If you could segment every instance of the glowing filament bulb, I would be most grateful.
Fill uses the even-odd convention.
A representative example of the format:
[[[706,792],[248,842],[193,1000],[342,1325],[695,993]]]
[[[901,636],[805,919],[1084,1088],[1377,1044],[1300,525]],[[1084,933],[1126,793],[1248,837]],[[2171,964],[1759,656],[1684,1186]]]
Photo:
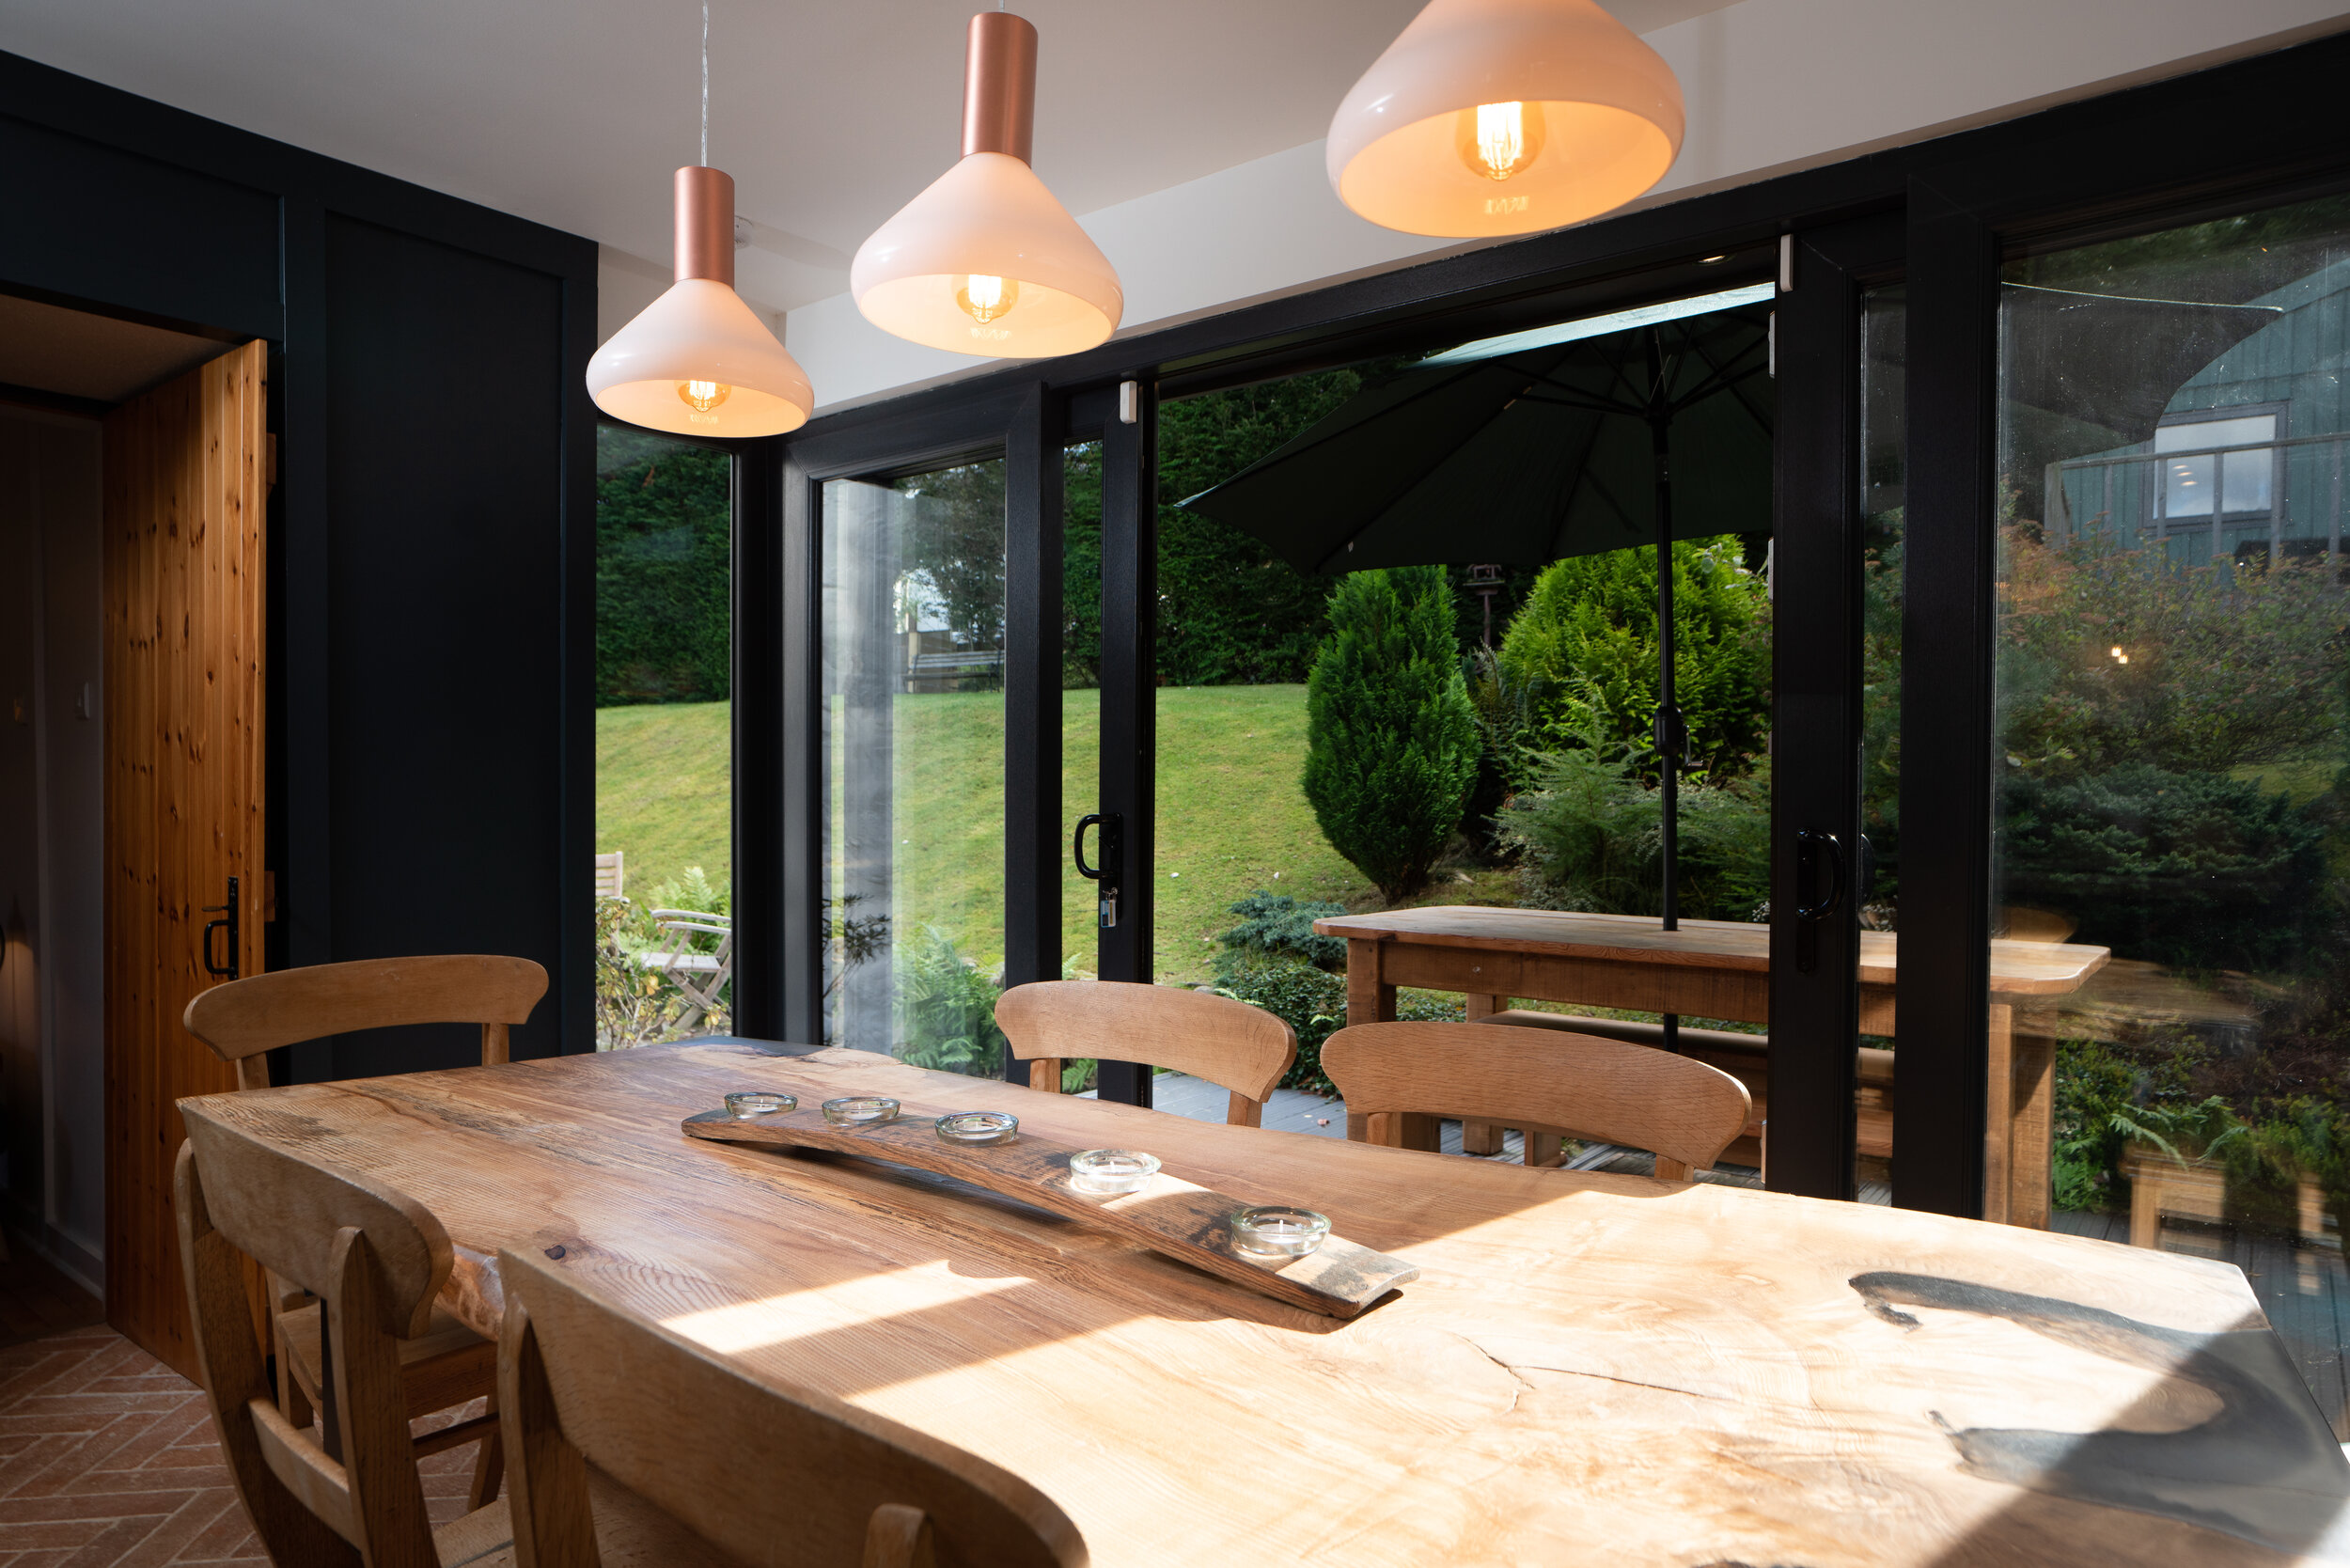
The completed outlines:
[[[1496,180],[1508,180],[1528,161],[1523,102],[1518,102],[1477,105],[1476,109],[1476,149],[1487,177]]]
[[[959,306],[978,323],[986,324],[1009,313],[1018,302],[1019,290],[1017,282],[1004,277],[982,274],[969,274],[956,295]]]
[[[733,390],[730,385],[709,381],[690,380],[677,383],[677,395],[696,412],[706,414],[726,401]]]

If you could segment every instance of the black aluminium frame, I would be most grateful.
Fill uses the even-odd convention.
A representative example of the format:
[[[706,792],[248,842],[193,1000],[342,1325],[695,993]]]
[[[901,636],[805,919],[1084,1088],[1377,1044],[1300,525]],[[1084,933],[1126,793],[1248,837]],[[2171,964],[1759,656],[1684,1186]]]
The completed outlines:
[[[1900,274],[1907,283],[1907,538],[1903,687],[1904,731],[1903,1060],[1894,1112],[1903,1128],[1895,1202],[1956,1214],[1980,1213],[1987,1014],[1996,288],[2001,256],[2062,235],[2075,242],[2311,196],[2350,182],[2350,151],[2332,104],[2350,62],[2350,38],[2340,33],[1996,124],[1255,306],[826,416],[745,455],[774,476],[767,522],[780,557],[761,566],[776,596],[738,621],[738,691],[760,690],[766,734],[738,756],[737,800],[776,803],[774,825],[738,826],[738,896],[767,916],[738,970],[739,1014],[747,1031],[813,1039],[819,1001],[820,825],[816,819],[817,485],[825,477],[911,465],[1005,445],[1017,416],[1035,424],[1022,445],[1051,465],[1060,441],[1095,430],[1105,439],[1105,502],[1130,466],[1136,538],[1117,602],[1105,601],[1105,689],[1117,642],[1135,658],[1117,671],[1135,731],[1104,755],[1104,793],[1149,804],[1151,421],[1118,434],[1114,389],[1133,379],[1152,400],[1419,349],[1772,275],[1781,234],[1798,235],[1794,293],[1780,300],[1780,350],[1810,430],[1782,436],[1780,545],[1824,561],[1852,522],[1857,285]],[[1850,1032],[1858,1007],[1851,964],[1838,964],[1834,984],[1793,986],[1774,934],[1773,1187],[1836,1198],[1850,1192]],[[1801,699],[1810,731],[1848,731],[1802,763],[1806,816],[1857,838],[1854,707],[1837,697],[1857,659],[1854,633],[1841,624],[1789,630],[1781,610],[1781,718]],[[1054,765],[1008,825],[1008,856],[1059,843],[1057,705],[1047,739],[1008,713],[1008,767]],[[1007,517],[1027,562],[1058,565],[1058,506]],[[1830,623],[1856,616],[1847,558],[1806,570]],[[1792,888],[1790,816],[1774,825],[1774,894]],[[1039,670],[1058,668],[1058,621],[1032,627]],[[1148,911],[1133,926],[1132,978],[1148,978]],[[1823,941],[1856,944],[1849,901]],[[1036,946],[1032,961],[1058,945],[1031,908]],[[1840,227],[1873,216],[1900,228],[1888,248],[1883,227]],[[1129,841],[1129,865],[1147,865],[1148,845]]]

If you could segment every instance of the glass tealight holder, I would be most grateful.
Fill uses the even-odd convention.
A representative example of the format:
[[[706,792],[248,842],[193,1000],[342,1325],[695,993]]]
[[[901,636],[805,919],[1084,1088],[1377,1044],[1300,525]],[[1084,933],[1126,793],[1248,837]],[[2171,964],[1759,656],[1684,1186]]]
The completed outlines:
[[[900,1102],[893,1098],[879,1096],[846,1096],[824,1101],[820,1108],[828,1123],[841,1127],[859,1127],[895,1121],[900,1113]]]
[[[1234,1249],[1246,1257],[1266,1260],[1286,1260],[1306,1256],[1316,1250],[1329,1235],[1330,1222],[1324,1215],[1301,1208],[1282,1205],[1248,1207],[1232,1215],[1230,1224]]]
[[[1125,1150],[1099,1149],[1084,1151],[1070,1157],[1071,1186],[1079,1191],[1096,1195],[1116,1195],[1136,1192],[1148,1185],[1160,1168],[1160,1160],[1149,1153]]]
[[[973,1147],[1009,1144],[1017,1138],[1018,1118],[1010,1113],[992,1110],[979,1110],[948,1114],[935,1119],[934,1127],[941,1141],[959,1146]]]
[[[741,1091],[725,1095],[725,1105],[730,1116],[737,1121],[750,1121],[765,1116],[792,1111],[798,1106],[796,1097],[791,1094],[762,1091]]]

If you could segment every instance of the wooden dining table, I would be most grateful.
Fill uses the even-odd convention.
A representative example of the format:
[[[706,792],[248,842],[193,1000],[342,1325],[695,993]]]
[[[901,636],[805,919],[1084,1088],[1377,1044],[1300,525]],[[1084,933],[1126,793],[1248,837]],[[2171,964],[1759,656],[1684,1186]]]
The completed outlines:
[[[1770,1022],[1769,926],[1757,923],[1686,919],[1668,933],[1656,917],[1481,906],[1439,906],[1319,918],[1312,929],[1348,941],[1348,1023],[1392,1020],[1398,986],[1463,993],[1470,1020],[1505,1010],[1512,997],[1759,1024]],[[1984,1218],[2044,1230],[2049,1224],[2055,1041],[2018,1026],[2018,1006],[2075,992],[2110,959],[2108,949],[2083,944],[1994,939],[1991,947],[1987,1074],[1993,1114],[1986,1128]],[[1859,1034],[1896,1037],[1898,936],[1895,933],[1862,931],[1858,957]]]
[[[2216,1262],[1927,1214],[1634,1176],[1536,1168],[1210,1122],[912,1068],[867,1052],[719,1041],[208,1097],[206,1113],[306,1158],[360,1170],[421,1200],[458,1248],[449,1303],[481,1333],[499,1327],[501,1249],[550,1258],[584,1287],[778,1387],[814,1388],[983,1456],[1042,1488],[1076,1522],[1102,1568],[1321,1564],[2018,1565],[2278,1563],[2336,1544],[2350,1468],[2238,1270]],[[682,1121],[744,1089],[898,1097],[908,1116],[1006,1108],[1039,1140],[1155,1152],[1168,1174],[1246,1201],[1300,1203],[1328,1215],[1338,1234],[1409,1263],[1418,1275],[1351,1320],[1316,1314],[1084,1222],[882,1160],[689,1139]]]

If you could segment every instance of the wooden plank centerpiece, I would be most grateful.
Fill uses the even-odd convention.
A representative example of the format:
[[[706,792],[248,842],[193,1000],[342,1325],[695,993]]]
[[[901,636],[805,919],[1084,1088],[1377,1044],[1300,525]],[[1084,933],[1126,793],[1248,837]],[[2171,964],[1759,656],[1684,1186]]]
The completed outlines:
[[[843,1127],[826,1122],[814,1100],[803,1092],[799,1109],[744,1121],[720,1108],[685,1118],[681,1128],[690,1137],[742,1144],[816,1149],[892,1162],[959,1180],[1093,1226],[1291,1305],[1329,1317],[1351,1319],[1419,1274],[1416,1266],[1330,1234],[1314,1252],[1293,1260],[1258,1262],[1233,1248],[1230,1218],[1247,1203],[1159,1170],[1138,1191],[1104,1197],[1073,1185],[1069,1160],[1081,1151],[1022,1133],[1010,1144],[967,1147],[948,1143],[937,1135],[933,1121],[947,1111],[904,1105],[897,1120]]]

